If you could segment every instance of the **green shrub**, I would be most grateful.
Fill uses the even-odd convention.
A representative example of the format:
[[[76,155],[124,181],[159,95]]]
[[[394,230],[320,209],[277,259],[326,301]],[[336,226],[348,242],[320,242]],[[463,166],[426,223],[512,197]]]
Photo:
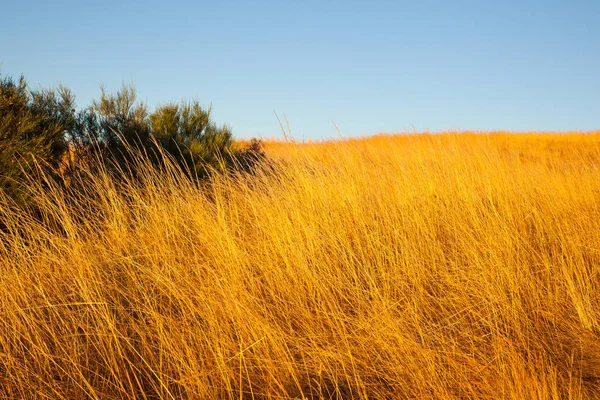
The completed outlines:
[[[167,104],[160,107],[150,116],[152,135],[158,144],[187,171],[198,177],[203,177],[208,173],[209,169],[223,172],[231,163],[231,159],[234,154],[233,139],[230,128],[226,125],[218,127],[210,118],[210,109],[205,109],[196,101],[177,104]]]
[[[22,76],[17,83],[9,77],[0,77],[0,190],[20,204],[27,204],[29,196],[26,189],[26,183],[33,173],[43,169],[48,175],[57,175],[60,171],[68,146],[65,134],[74,123],[73,95],[66,89],[32,91],[28,89],[26,81]]]
[[[112,95],[103,90],[101,97],[79,116],[79,125],[72,137],[79,138],[78,143],[82,143],[86,140],[89,148],[93,148],[92,143],[96,144],[95,148],[104,153],[100,159],[109,161],[121,171],[125,170],[134,174],[141,172],[134,170],[140,165],[130,162],[141,153],[156,165],[162,165],[166,157],[173,161],[188,175],[195,178],[204,178],[212,172],[224,172],[243,165],[245,169],[256,160],[259,152],[235,149],[231,129],[226,125],[219,126],[211,120],[211,110],[204,107],[197,101],[163,104],[150,113],[146,105],[137,101],[135,89],[129,85],[123,85],[121,89]],[[256,142],[253,149],[261,146]]]
[[[107,93],[102,87],[100,99],[92,101],[92,105],[80,112],[77,117],[77,122],[70,133],[70,139],[73,143],[73,148],[77,150],[80,163],[84,158],[88,163],[92,160],[106,162],[106,165],[124,167],[131,164],[132,158],[152,146],[147,106],[137,102],[135,89],[131,86],[124,85],[121,89],[114,94]]]
[[[137,101],[135,89],[130,85],[125,85],[113,95],[102,88],[101,97],[85,109],[76,113],[74,98],[71,92],[65,88],[31,91],[23,77],[17,83],[9,77],[0,77],[0,188],[4,195],[16,200],[17,204],[30,204],[29,193],[24,189],[37,172],[43,172],[44,179],[53,178],[60,184],[77,181],[79,185],[86,185],[82,179],[72,179],[82,167],[88,170],[98,167],[131,177],[139,176],[151,165],[162,167],[167,159],[173,162],[192,178],[204,178],[212,172],[251,171],[256,163],[264,158],[260,142],[255,141],[246,149],[235,148],[231,130],[227,125],[217,126],[211,119],[211,110],[202,107],[198,101],[164,104],[151,113],[145,104]]]

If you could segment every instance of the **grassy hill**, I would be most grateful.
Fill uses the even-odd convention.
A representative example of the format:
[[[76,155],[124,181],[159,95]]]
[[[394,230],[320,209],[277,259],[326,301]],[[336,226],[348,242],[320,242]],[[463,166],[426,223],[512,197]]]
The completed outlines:
[[[600,133],[541,134],[451,133],[438,134],[390,135],[316,143],[266,142],[269,165],[254,175],[215,176],[207,184],[193,184],[175,170],[165,174],[149,168],[140,183],[116,183],[107,175],[94,175],[79,202],[58,191],[41,191],[37,199],[45,223],[11,207],[7,199],[0,199],[0,218],[8,228],[0,236],[0,398],[193,399],[366,398],[483,399],[594,399],[600,396]]]

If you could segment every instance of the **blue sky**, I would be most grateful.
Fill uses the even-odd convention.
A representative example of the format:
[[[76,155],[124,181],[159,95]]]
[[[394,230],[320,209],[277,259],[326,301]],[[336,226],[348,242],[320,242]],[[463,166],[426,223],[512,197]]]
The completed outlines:
[[[292,0],[266,1],[35,1],[9,1],[3,4],[0,19],[0,72],[15,77],[23,73],[33,87],[64,84],[74,91],[81,108],[100,95],[99,84],[116,91],[123,81],[135,84],[141,99],[153,107],[164,102],[195,99],[212,106],[215,121],[230,124],[236,137],[281,136],[273,111],[287,115],[296,139],[318,139],[338,136],[331,122],[335,121],[345,136],[415,130],[591,130],[600,128],[600,0],[550,1],[380,1]]]

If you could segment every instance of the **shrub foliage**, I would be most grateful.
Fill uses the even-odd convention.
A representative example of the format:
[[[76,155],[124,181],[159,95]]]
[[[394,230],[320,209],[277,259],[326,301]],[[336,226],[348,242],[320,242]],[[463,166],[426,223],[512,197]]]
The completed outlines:
[[[32,172],[44,170],[44,177],[53,176],[64,183],[64,178],[77,173],[83,167],[98,166],[121,173],[127,171],[129,176],[139,175],[141,166],[148,164],[132,162],[142,153],[147,160],[156,165],[162,165],[167,159],[173,162],[192,178],[204,178],[213,172],[224,172],[233,168],[250,169],[263,154],[259,144],[255,141],[249,149],[236,149],[230,127],[226,125],[218,126],[211,118],[211,108],[205,108],[197,101],[163,104],[151,112],[146,104],[137,100],[135,87],[125,84],[115,93],[108,93],[103,87],[99,99],[93,101],[90,106],[77,112],[73,95],[70,90],[62,86],[57,89],[30,90],[25,79],[21,77],[19,81],[0,76],[0,187],[5,194],[21,203],[26,202],[25,182],[32,177]]]
[[[46,90],[32,91],[28,89],[26,81],[22,76],[17,82],[9,77],[0,77],[0,189],[11,197],[21,202],[26,200],[22,187],[30,176],[38,167],[53,171],[58,170],[68,147],[66,132],[74,123],[73,96],[68,89],[61,87],[56,90]]]

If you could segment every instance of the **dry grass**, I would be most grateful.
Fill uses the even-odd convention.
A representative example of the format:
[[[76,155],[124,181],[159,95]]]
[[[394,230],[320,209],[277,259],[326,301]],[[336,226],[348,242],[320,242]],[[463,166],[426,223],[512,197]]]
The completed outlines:
[[[88,186],[89,196],[73,205],[57,191],[39,197],[48,222],[45,226],[0,204],[0,217],[9,227],[0,240],[0,398],[102,399],[249,398],[589,399],[600,398],[600,134],[449,134],[440,135],[380,136],[366,139],[307,144],[267,143],[267,152],[274,160],[272,169],[251,178],[219,177],[200,189],[174,174],[161,175],[149,169],[143,186],[127,185],[119,191],[107,176],[96,176]]]

